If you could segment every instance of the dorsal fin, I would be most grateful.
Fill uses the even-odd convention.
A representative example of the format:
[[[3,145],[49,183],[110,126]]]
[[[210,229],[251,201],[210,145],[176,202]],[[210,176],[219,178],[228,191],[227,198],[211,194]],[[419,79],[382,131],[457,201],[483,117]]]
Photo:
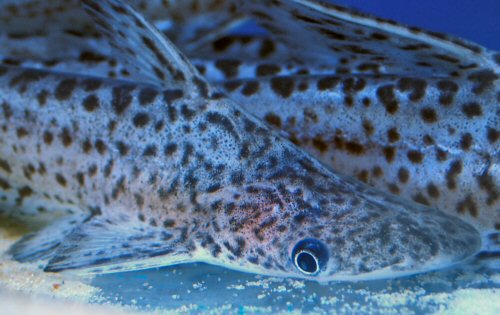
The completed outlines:
[[[207,0],[199,1],[193,0],[189,1],[183,0],[183,1],[168,2],[169,17],[171,22],[170,27],[161,29],[180,49],[188,54],[196,51],[202,46],[218,37],[226,35],[248,19],[237,11],[233,0]],[[155,17],[154,13],[150,11],[149,16]],[[161,21],[155,25],[162,25]]]
[[[408,74],[424,76],[458,76],[469,69],[486,68],[499,73],[500,65],[500,55],[489,51],[478,45],[459,39],[441,34],[401,25],[395,22],[352,11],[346,8],[312,0],[256,1],[240,1],[240,8],[255,17],[261,25],[289,48],[296,58],[325,65],[345,68],[345,72],[354,69],[375,73]]]
[[[246,19],[237,10],[232,0],[207,0],[159,1],[127,0],[126,2],[135,7],[143,16],[155,21],[155,25],[162,31],[166,33],[175,44],[182,48],[189,46],[197,47],[217,37],[227,33]],[[41,1],[0,1],[0,30],[17,38],[23,38],[35,36],[51,36],[58,33],[73,34],[80,37],[91,35],[95,31],[93,22],[87,15],[81,14],[81,7],[78,1],[59,0]]]
[[[48,34],[66,27],[76,30],[92,29],[92,21],[82,13],[78,1],[58,0],[43,1],[35,0],[27,1],[0,1],[0,30],[5,33],[9,34],[13,37],[24,37],[44,34]]]
[[[203,95],[207,94],[208,85],[195,68],[181,52],[159,31],[140,14],[129,5],[118,0],[82,0],[84,7],[88,13],[94,19],[103,35],[107,37],[112,47],[117,51],[123,62],[129,65],[128,69],[133,72],[135,78],[142,78],[151,84],[166,88],[181,88],[188,94],[194,93]]]
[[[282,64],[294,64],[293,60],[291,60],[286,46],[277,41],[268,34],[246,35],[232,34],[218,37],[195,50],[187,52],[187,55],[191,58],[206,60],[228,59],[235,58],[247,62],[274,62]]]

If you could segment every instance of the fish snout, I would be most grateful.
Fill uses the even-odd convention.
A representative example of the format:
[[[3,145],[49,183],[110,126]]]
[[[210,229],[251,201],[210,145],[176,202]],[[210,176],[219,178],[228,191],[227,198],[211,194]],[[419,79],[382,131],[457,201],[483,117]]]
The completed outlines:
[[[345,243],[344,254],[337,259],[339,272],[332,272],[333,277],[341,278],[345,275],[350,274],[355,278],[366,279],[389,278],[419,273],[444,268],[462,261],[478,252],[481,246],[481,237],[475,228],[458,218],[444,213],[438,210],[425,207],[420,207],[411,212],[400,212],[388,213],[377,221],[372,222],[363,232],[353,230],[346,235],[346,239],[351,241]]]
[[[408,207],[404,208],[397,204],[384,204],[384,211],[379,209],[380,204],[339,217],[326,224],[328,228],[313,237],[309,235],[292,243],[288,250],[294,267],[300,277],[318,281],[345,280],[366,280],[399,277],[444,268],[457,263],[477,253],[481,246],[480,236],[476,229],[458,218],[433,209],[408,202]]]
[[[394,223],[387,227],[381,229],[381,233],[392,233],[393,235],[391,240],[392,246],[384,245],[389,254],[396,258],[390,268],[395,274],[402,273],[406,273],[410,274],[428,271],[447,267],[462,261],[478,252],[481,246],[481,239],[477,230],[457,217],[451,216],[434,209],[424,209],[420,215],[413,218],[406,216],[397,216]],[[387,237],[382,234],[382,238]]]

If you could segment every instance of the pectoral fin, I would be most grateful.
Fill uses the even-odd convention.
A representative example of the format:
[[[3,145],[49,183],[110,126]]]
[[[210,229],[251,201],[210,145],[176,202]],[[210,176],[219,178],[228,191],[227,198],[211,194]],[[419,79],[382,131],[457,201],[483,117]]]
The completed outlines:
[[[113,218],[98,216],[91,219],[83,224],[67,237],[57,249],[53,257],[44,270],[50,272],[57,272],[77,268],[79,273],[100,273],[142,269],[180,263],[191,260],[194,247],[187,239],[187,230],[180,228],[172,228],[167,231],[162,227],[154,227],[137,219],[126,216],[118,218]]]
[[[53,223],[36,232],[25,235],[8,250],[15,260],[22,262],[31,262],[31,261],[47,259],[52,256],[59,246],[64,240],[70,234],[85,220],[86,215],[79,215],[69,216],[59,219]]]

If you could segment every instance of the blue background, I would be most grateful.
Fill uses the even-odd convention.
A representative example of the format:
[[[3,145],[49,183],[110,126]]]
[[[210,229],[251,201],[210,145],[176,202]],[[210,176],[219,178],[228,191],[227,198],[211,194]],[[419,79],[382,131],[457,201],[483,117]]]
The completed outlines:
[[[374,14],[378,16],[391,19],[408,25],[417,26],[430,30],[452,34],[475,42],[488,48],[500,51],[500,0],[333,0],[328,2],[344,5],[368,13]]]

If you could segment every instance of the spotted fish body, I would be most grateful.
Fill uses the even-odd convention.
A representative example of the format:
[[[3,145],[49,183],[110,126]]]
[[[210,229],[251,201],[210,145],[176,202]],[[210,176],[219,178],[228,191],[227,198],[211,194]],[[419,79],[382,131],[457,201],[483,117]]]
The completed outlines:
[[[16,67],[0,67],[0,93],[2,136],[0,146],[1,205],[12,216],[34,215],[60,210],[78,218],[66,222],[55,238],[50,229],[24,238],[10,250],[16,259],[25,260],[49,256],[47,271],[82,269],[93,272],[107,272],[138,269],[190,261],[204,261],[250,272],[323,281],[381,278],[409,274],[448,265],[474,254],[480,247],[479,235],[471,226],[452,216],[375,190],[355,180],[333,173],[309,155],[275,133],[232,101],[213,91],[181,54],[136,12],[118,1],[84,1],[89,12],[95,16],[105,35],[127,47],[137,39],[151,43],[149,50],[141,46],[137,53],[156,56],[144,71],[145,76],[159,62],[166,63],[162,75],[167,79],[159,84],[114,80]],[[303,256],[314,257],[317,268],[307,274],[309,263],[301,264]],[[126,35],[112,36],[117,25],[129,30]]]
[[[229,96],[255,115],[282,131],[291,140],[334,169],[357,178],[378,188],[446,211],[464,218],[486,234],[500,230],[500,152],[498,148],[500,141],[500,79],[500,54],[463,40],[398,24],[314,1],[285,1],[281,2],[247,1],[240,7],[255,17],[276,39],[275,47],[285,46],[289,52],[277,52],[286,63],[278,64],[274,56],[249,70],[247,64],[231,59],[227,51],[239,57],[242,44],[231,47],[237,41],[226,37],[200,53],[214,57],[214,66],[206,67],[207,77],[220,82],[217,70],[225,74],[226,80],[219,85]],[[259,56],[254,46],[248,48],[254,55],[245,57],[252,62]]]
[[[337,69],[337,76],[278,76],[268,79],[233,80],[225,83],[225,89],[230,96],[273,125],[286,132],[291,140],[300,145],[334,169],[356,177],[376,187],[464,217],[485,233],[493,232],[492,237],[500,231],[500,110],[500,53],[488,50],[475,44],[441,34],[402,26],[394,22],[354,12],[338,6],[307,0],[282,1],[247,1],[240,3],[243,10],[256,17],[278,41],[288,47],[290,55],[314,65],[322,65]],[[252,106],[256,101],[268,105],[256,107]]]
[[[499,142],[498,114],[495,108],[499,104],[496,79],[486,71],[473,73],[466,79],[431,78],[354,76],[309,75],[263,78],[263,66],[248,69],[249,75],[255,75],[252,70],[261,71],[261,77],[257,79],[223,80],[219,87],[247,110],[274,127],[290,140],[304,149],[331,168],[347,175],[353,176],[372,186],[460,216],[472,223],[481,231],[490,231],[498,228],[500,220],[499,198],[498,151],[495,144]],[[223,69],[218,73],[215,61],[206,68],[213,75],[209,78],[216,80],[225,74]],[[485,88],[479,94],[474,92],[482,83]],[[493,79],[481,81],[489,76]]]
[[[194,62],[207,79],[218,84],[233,99],[242,105],[245,109],[283,131],[285,136],[308,151],[333,169],[352,176],[380,189],[459,215],[475,225],[481,231],[498,229],[500,220],[498,160],[499,116],[495,109],[499,102],[495,55],[474,44],[413,28],[409,30],[390,21],[378,20],[339,8],[326,6],[323,10],[330,10],[329,21],[317,11],[304,7],[291,18],[286,16],[287,7],[281,9],[275,20],[302,25],[300,32],[309,34],[287,39],[285,30],[278,33],[277,43],[271,40],[232,36],[220,38],[204,48],[192,52]],[[339,50],[335,53],[344,57],[330,58],[319,68],[311,64],[311,56],[303,56],[303,50],[297,50],[294,38],[315,38],[321,35],[330,37],[317,42],[332,44],[337,43],[350,54]],[[70,69],[79,72],[107,75],[111,73],[127,78],[127,73],[100,63],[91,68],[87,62],[82,66],[62,62],[55,64],[54,69]],[[408,57],[405,61],[395,53],[386,53],[368,57],[356,53],[346,42],[357,42],[350,37],[357,37],[358,42],[365,40],[367,44],[358,48],[367,51],[375,46],[391,45],[392,50],[403,50]],[[273,22],[252,5],[250,12],[262,20],[264,28]],[[349,19],[361,21],[355,32],[350,29]],[[318,51],[310,49],[305,53],[321,54],[322,46]],[[384,58],[384,64],[374,63],[377,59]],[[381,75],[381,73],[408,72],[399,74]],[[492,67],[480,70],[478,65]],[[283,42],[292,48],[288,52]]]
[[[500,229],[500,106],[500,83],[494,74],[485,71],[470,74],[468,78],[460,80],[387,76],[383,77],[363,76],[279,77],[269,79],[236,81],[225,83],[226,90],[231,97],[257,116],[262,118],[279,130],[283,130],[288,138],[314,155],[333,169],[354,176],[371,185],[434,207],[462,215],[482,229]]]
[[[55,271],[97,265],[96,272],[141,268],[185,261],[202,260],[244,270],[274,275],[299,276],[290,260],[291,245],[304,237],[316,237],[332,245],[331,262],[321,280],[367,277],[365,273],[393,265],[393,270],[381,276],[403,273],[421,264],[433,266],[451,259],[460,259],[476,250],[479,244],[475,230],[460,221],[436,211],[400,201],[330,173],[319,164],[287,142],[271,134],[262,126],[223,100],[190,100],[184,97],[174,100],[179,91],[159,91],[149,86],[46,73],[32,70],[2,68],[3,99],[4,109],[10,114],[2,148],[4,195],[3,208],[25,213],[52,210],[85,211],[93,215],[88,222],[74,229],[58,248],[46,270]],[[37,98],[48,85],[55,88],[46,95],[46,103]],[[157,95],[150,103],[140,97]],[[351,258],[358,255],[364,258],[357,263]],[[16,97],[21,103],[11,104]],[[372,252],[382,249],[379,256]]]

